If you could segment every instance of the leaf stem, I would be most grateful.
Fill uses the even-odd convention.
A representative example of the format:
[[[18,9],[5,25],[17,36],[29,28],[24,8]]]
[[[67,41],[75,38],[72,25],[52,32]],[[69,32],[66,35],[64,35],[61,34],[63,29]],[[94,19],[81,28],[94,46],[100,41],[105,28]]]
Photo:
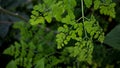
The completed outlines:
[[[84,17],[81,17],[76,21],[78,22]],[[87,21],[91,21],[87,18],[85,16],[84,19],[86,19]]]
[[[84,11],[83,4],[83,0],[81,0],[81,2],[82,14],[83,24],[84,22]]]
[[[88,36],[87,35],[87,31],[86,31],[84,23],[85,19],[84,13],[83,0],[81,0],[81,4],[82,12],[82,18],[83,24],[83,28],[85,35],[85,40]]]

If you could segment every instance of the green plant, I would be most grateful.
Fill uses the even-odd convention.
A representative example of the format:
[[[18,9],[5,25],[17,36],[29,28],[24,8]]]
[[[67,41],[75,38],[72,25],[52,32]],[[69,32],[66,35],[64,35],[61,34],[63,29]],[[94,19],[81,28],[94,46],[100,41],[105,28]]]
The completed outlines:
[[[34,6],[31,17],[30,21],[31,25],[30,24],[20,23],[16,23],[14,26],[14,28],[16,28],[20,29],[20,36],[21,34],[20,42],[15,42],[15,44],[8,48],[4,51],[5,54],[9,54],[13,56],[14,56],[15,60],[11,62],[13,63],[15,62],[16,64],[24,67],[27,68],[35,67],[36,68],[54,68],[52,67],[60,68],[58,67],[62,68],[61,64],[64,65],[66,65],[67,68],[72,68],[87,67],[87,65],[91,65],[94,64],[93,59],[93,55],[92,57],[94,47],[96,42],[98,42],[102,44],[104,40],[104,34],[103,29],[99,26],[99,22],[96,19],[93,12],[87,18],[84,14],[84,7],[83,0],[81,0],[81,15],[83,16],[78,19],[76,19],[75,11],[76,6],[78,5],[77,0],[44,0],[39,4]],[[89,0],[84,0],[85,5],[87,9],[90,9],[92,6],[96,12],[98,9],[100,13],[101,14],[107,15],[113,18],[115,18],[115,13],[114,6],[115,8],[115,3],[112,2],[112,0],[105,0],[104,2],[100,0],[93,0],[95,1]],[[59,23],[59,25],[60,25],[57,30],[58,31],[56,37],[56,42],[51,40],[53,39],[50,37],[54,37],[54,32],[52,31],[45,35],[46,32],[44,31],[46,27],[45,28],[45,23],[52,23],[53,21]],[[41,26],[42,24],[42,28],[38,28],[40,23]],[[51,42],[54,42],[52,45]],[[50,42],[50,43],[48,42],[49,40]],[[57,43],[57,47],[56,45]],[[67,55],[67,59],[66,57]]]
[[[40,65],[36,63],[38,62],[41,62],[45,60],[43,58],[47,57],[52,54],[54,54],[55,50],[55,43],[52,43],[51,40],[54,40],[53,32],[46,31],[49,33],[45,34],[47,32],[44,32],[45,30],[44,26],[41,27],[37,26],[30,26],[30,24],[22,22],[18,22],[16,23],[15,23],[13,27],[16,29],[19,29],[20,31],[20,41],[18,42],[14,42],[16,43],[12,45],[4,51],[4,54],[8,54],[12,56],[14,56],[15,60],[11,62],[15,62],[17,66],[18,65],[26,68],[30,68],[37,64],[37,66]],[[39,68],[39,67],[35,67],[38,68]],[[42,65],[44,65],[43,63]]]
[[[74,9],[76,5],[76,1],[75,0],[67,1],[68,0],[60,1],[56,2],[56,0],[50,1],[51,0],[47,1],[49,0],[43,0],[45,1],[41,4],[35,6],[33,11],[32,12],[33,16],[32,14],[30,21],[32,25],[34,25],[40,23],[44,23],[45,19],[47,22],[51,22],[54,17],[57,21],[62,23],[64,25],[59,27],[58,28],[58,32],[60,32],[56,35],[57,47],[58,49],[62,49],[60,48],[65,47],[65,49],[67,49],[70,54],[71,57],[76,57],[79,62],[83,61],[87,61],[88,63],[92,63],[92,58],[93,44],[94,46],[93,40],[95,39],[101,42],[102,43],[104,39],[104,33],[102,33],[102,30],[93,15],[90,16],[92,17],[88,20],[84,15],[83,2],[83,0],[81,0],[82,17],[79,19],[83,19],[83,21],[81,22],[75,20]],[[86,1],[88,0],[84,0],[85,3],[88,8],[92,5],[92,2],[88,2],[92,0]],[[71,44],[68,43],[74,41],[71,46]],[[41,15],[39,14],[40,12],[41,14]],[[97,9],[96,7],[95,9]],[[51,2],[53,3],[50,3]],[[66,46],[67,45],[69,46]]]

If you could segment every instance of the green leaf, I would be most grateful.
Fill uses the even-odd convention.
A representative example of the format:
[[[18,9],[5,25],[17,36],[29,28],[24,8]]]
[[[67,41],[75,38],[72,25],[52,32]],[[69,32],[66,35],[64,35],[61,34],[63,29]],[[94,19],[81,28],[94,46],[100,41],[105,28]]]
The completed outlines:
[[[112,3],[107,6],[103,6],[105,5],[100,6],[100,13],[106,15],[111,16],[109,17],[115,18],[115,14],[116,14],[114,6],[115,8],[116,4],[114,3]]]
[[[105,39],[104,34],[103,32],[99,37],[98,39],[102,44],[104,40]]]
[[[100,0],[95,0],[94,3],[94,8],[96,11],[99,7],[100,5]]]
[[[33,12],[32,10],[32,14],[36,16],[39,16],[39,12],[34,10]]]
[[[40,23],[44,23],[44,18],[42,17],[37,17],[39,18],[35,21],[38,21]]]
[[[113,0],[105,0],[106,4],[110,4],[112,1]]]
[[[45,8],[45,4],[37,4],[39,5],[35,5],[33,9],[35,9],[32,11],[36,10],[40,12],[44,12]]]
[[[62,23],[71,24],[72,24],[71,19],[72,18],[68,15],[64,18],[62,18]]]
[[[116,49],[120,50],[120,24],[117,26],[109,33],[107,35],[105,38],[104,43]]]
[[[70,17],[70,19],[74,20],[75,19],[75,15],[74,15],[73,11],[68,11],[68,13]]]
[[[92,0],[84,0],[84,2],[87,8],[90,8],[92,4]]]
[[[45,18],[49,24],[52,20],[52,16],[51,15],[47,15],[46,17],[45,15]]]
[[[99,34],[97,31],[94,37],[95,39],[98,38]]]
[[[36,64],[35,68],[46,68],[44,67],[45,61],[44,63],[45,59],[46,58],[41,58],[43,59],[38,60]]]
[[[109,15],[113,18],[115,18],[116,14],[114,6],[115,8],[116,4],[115,3],[111,3],[109,6],[109,10],[110,8],[109,12],[108,16]]]
[[[79,52],[79,47],[74,47],[74,50],[73,57],[75,57],[79,54],[80,50]]]
[[[68,32],[69,30],[67,25],[65,23],[63,26],[65,30],[64,32]]]
[[[62,27],[59,27],[58,30],[60,32],[64,32],[66,30]]]
[[[32,25],[36,25],[40,23],[44,24],[45,22],[43,17],[41,16],[39,17],[35,20],[34,19],[30,19],[31,26]]]
[[[43,0],[45,4],[47,7],[51,7],[56,1],[57,0]]]
[[[13,56],[14,54],[14,52],[15,48],[12,44],[9,48],[5,49],[3,53],[6,54]]]
[[[63,0],[65,4],[66,8],[74,8],[76,5],[76,0]]]
[[[54,17],[55,17],[57,21],[61,21],[62,17],[61,17],[64,12],[64,6],[63,6],[61,1],[60,1],[55,5],[53,5],[52,9],[52,13]]]
[[[85,28],[89,34],[92,30],[92,22],[86,21],[84,22]]]
[[[76,5],[76,0],[70,0],[70,2],[71,6],[75,7]]]
[[[15,62],[16,61],[11,60],[7,65],[6,68],[17,68],[17,66]]]

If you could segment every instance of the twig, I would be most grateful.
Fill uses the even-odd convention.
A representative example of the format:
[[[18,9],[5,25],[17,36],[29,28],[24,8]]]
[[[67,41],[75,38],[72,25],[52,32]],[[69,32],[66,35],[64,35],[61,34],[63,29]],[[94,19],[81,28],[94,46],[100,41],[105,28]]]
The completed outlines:
[[[85,34],[85,38],[89,37],[87,36],[87,32],[85,28],[84,22],[85,20],[84,11],[83,4],[83,0],[81,0],[81,4],[82,12],[82,17],[83,25],[83,29]]]
[[[76,21],[78,22],[83,18],[81,17]]]
[[[21,16],[17,13],[14,13],[2,8],[0,5],[0,12],[2,12],[6,14],[8,14],[12,16],[14,16],[21,19],[21,20],[25,20],[23,21],[28,22],[28,20]]]
[[[83,4],[83,0],[81,0],[81,2],[82,14],[83,24],[84,22],[84,11]]]
[[[84,17],[81,17],[76,21],[78,22]],[[84,19],[86,19],[87,21],[91,21],[87,18],[85,16]]]

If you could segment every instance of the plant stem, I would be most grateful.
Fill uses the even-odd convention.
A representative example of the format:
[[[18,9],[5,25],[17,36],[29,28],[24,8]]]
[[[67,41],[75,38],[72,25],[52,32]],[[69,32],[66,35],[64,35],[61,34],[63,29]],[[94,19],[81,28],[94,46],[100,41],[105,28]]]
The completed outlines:
[[[83,24],[84,22],[84,11],[83,4],[83,0],[81,0],[81,2],[82,14]]]
[[[81,17],[76,21],[79,22],[83,17]],[[88,22],[89,20],[89,19],[85,17],[83,18],[86,19]]]
[[[2,8],[0,5],[0,12],[2,12],[6,14],[8,14],[12,16],[14,16],[21,19],[21,20],[25,20],[23,21],[28,22],[28,20],[21,16],[17,13],[14,13]]]
[[[84,10],[83,4],[83,0],[81,0],[81,4],[82,12],[82,17],[83,25],[83,29],[85,34],[85,38],[89,37],[87,36],[87,32],[85,28],[84,21],[85,21]]]

